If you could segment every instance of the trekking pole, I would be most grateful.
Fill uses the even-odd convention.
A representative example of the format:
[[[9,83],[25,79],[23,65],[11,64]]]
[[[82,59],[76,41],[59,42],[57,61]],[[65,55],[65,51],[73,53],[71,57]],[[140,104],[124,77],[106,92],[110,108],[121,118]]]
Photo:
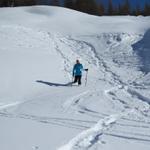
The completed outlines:
[[[85,69],[86,73],[85,82],[85,87],[87,85],[87,81],[88,73],[88,69]]]

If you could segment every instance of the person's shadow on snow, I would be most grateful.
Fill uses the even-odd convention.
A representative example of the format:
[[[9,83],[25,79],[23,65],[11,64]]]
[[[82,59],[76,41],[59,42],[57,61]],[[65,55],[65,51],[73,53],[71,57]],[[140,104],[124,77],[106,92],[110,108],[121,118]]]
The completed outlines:
[[[35,81],[38,83],[44,84],[50,86],[58,86],[56,87],[63,86],[71,86],[72,84],[72,82],[66,83],[67,84],[56,83],[48,82],[40,80]]]

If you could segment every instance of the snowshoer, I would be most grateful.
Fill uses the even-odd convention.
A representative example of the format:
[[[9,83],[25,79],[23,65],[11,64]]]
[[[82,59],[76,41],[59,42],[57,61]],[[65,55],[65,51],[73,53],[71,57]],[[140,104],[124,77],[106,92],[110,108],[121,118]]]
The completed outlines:
[[[73,68],[73,75],[74,79],[73,83],[79,82],[78,83],[78,85],[81,85],[82,72],[83,70],[88,71],[88,69],[83,69],[83,65],[81,64],[79,60],[76,60],[76,63]]]

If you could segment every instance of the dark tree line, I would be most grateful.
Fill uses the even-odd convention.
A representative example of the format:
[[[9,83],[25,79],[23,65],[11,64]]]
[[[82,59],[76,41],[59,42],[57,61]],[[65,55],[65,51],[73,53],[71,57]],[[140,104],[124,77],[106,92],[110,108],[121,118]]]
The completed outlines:
[[[73,9],[79,11],[91,14],[100,16],[105,15],[133,15],[137,16],[139,15],[150,16],[150,3],[146,3],[144,7],[145,8],[141,8],[139,4],[137,4],[135,9],[131,8],[129,1],[130,0],[124,0],[124,2],[120,4],[117,5],[119,6],[114,6],[113,4],[113,0],[109,0],[108,6],[105,5],[101,2],[97,3],[97,1],[95,0],[64,0],[64,2],[63,6],[67,8]],[[0,7],[5,7],[22,6],[26,6],[35,5],[39,3],[37,2],[42,0],[0,0]],[[49,5],[58,6],[62,6],[61,0],[51,0],[49,3]]]
[[[0,0],[0,7],[9,7],[22,6],[27,6],[36,5],[36,0]]]
[[[23,6],[27,6],[38,5],[39,3],[42,4],[42,0],[0,0],[0,7],[8,7]],[[60,1],[58,0],[51,0],[49,3],[49,5],[58,6],[60,6]]]
[[[55,6],[60,6],[61,5],[59,0],[51,0],[50,5]]]
[[[96,0],[64,0],[64,7],[71,8],[71,9],[75,9],[75,10],[87,13],[95,15],[103,15],[103,14],[105,10],[104,11],[104,6],[100,4],[97,4]]]
[[[140,15],[149,16],[150,14],[150,4],[146,3],[144,7],[144,9],[139,6],[141,5],[137,4],[135,9],[132,9],[130,5],[129,0],[123,0],[125,1],[121,4],[118,4],[118,6],[114,6],[112,0],[109,0],[108,6],[106,7],[102,2],[98,3],[97,4],[96,0],[65,0],[64,3],[64,7],[65,7],[77,10],[83,12],[87,13],[101,16],[102,15],[136,15],[136,16]]]

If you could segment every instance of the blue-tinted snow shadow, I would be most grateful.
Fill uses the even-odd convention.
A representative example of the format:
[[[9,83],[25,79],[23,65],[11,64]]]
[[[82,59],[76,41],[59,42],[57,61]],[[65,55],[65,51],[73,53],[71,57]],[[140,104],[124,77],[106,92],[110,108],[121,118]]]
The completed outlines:
[[[58,83],[54,83],[40,80],[35,81],[38,83],[44,84],[50,86],[54,86],[58,87],[62,86],[60,87],[64,86],[63,87],[67,86],[71,86],[72,84],[72,82],[66,83],[67,84]]]
[[[146,73],[146,74],[150,72],[150,29],[148,30],[147,31],[143,37],[142,40],[141,40],[138,42],[132,45],[134,52],[139,56],[141,63],[140,70],[145,73]]]

